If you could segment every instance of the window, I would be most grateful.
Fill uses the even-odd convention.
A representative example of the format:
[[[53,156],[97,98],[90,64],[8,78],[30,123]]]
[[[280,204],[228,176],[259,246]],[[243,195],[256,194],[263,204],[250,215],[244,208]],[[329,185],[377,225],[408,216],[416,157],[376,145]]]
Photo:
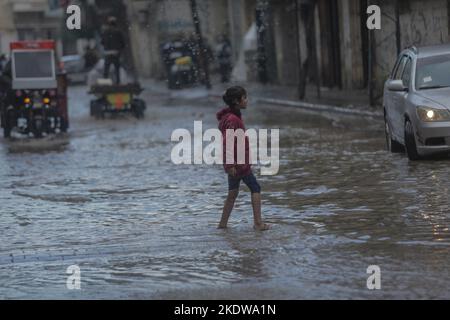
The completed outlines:
[[[35,40],[36,38],[36,34],[34,29],[19,29],[17,30],[18,34],[18,39],[21,41],[31,40]]]
[[[30,51],[28,52],[14,52],[14,57],[13,55],[15,70],[15,78],[52,78],[54,70],[53,59],[52,51]]]
[[[430,89],[440,87],[450,87],[450,54],[443,54],[424,58],[418,59],[417,63],[416,74],[416,87],[418,90],[425,89]]]
[[[390,77],[392,79],[394,79],[394,76],[395,74],[401,59],[402,58],[398,58],[396,61],[394,66],[391,72]]]
[[[406,63],[408,59],[408,57],[403,55],[400,61],[394,74],[392,79],[395,80],[400,80],[402,79],[403,71],[405,67]]]
[[[403,83],[405,86],[409,88],[411,78],[411,74],[412,64],[411,58],[407,58],[406,60],[407,60],[403,73],[402,77]]]

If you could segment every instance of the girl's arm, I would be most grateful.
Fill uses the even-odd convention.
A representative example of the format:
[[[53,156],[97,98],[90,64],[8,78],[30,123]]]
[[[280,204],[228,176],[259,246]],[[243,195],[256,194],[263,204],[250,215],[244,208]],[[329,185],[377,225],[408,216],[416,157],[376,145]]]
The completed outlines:
[[[234,177],[237,173],[236,162],[236,154],[233,153],[236,149],[236,141],[231,145],[229,145],[226,141],[226,130],[230,130],[228,129],[234,130],[243,129],[243,127],[240,121],[234,121],[230,119],[225,123],[225,150],[224,157],[225,155],[224,163],[224,167],[226,172],[230,175]],[[234,154],[233,163],[227,164],[226,154],[227,155],[229,154]]]

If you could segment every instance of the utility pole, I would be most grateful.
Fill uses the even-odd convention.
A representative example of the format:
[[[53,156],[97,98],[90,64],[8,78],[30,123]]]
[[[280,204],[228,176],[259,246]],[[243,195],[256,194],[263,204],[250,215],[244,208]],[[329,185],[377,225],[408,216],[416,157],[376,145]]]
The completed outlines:
[[[267,20],[268,2],[267,0],[258,0],[256,7],[256,14],[257,36],[257,62],[258,76],[261,83],[265,84],[268,82],[267,67],[266,41]]]
[[[396,33],[396,37],[397,55],[399,55],[400,54],[402,49],[401,46],[401,34],[400,15],[400,5],[399,0],[396,0],[395,5],[395,15]]]
[[[200,22],[197,8],[197,4],[196,0],[190,0],[191,9],[192,13],[193,21],[195,29],[195,35],[197,40],[197,44],[199,49],[199,58],[204,74],[205,85],[208,90],[212,87],[211,85],[209,71],[209,65],[208,58],[205,54],[205,49],[202,35]]]
[[[295,16],[296,30],[297,62],[298,84],[298,96],[300,100],[304,99],[305,95],[305,87],[302,82],[304,69],[303,71],[303,68],[301,54],[300,33],[300,29],[299,22],[300,24],[299,11],[299,7],[298,0],[294,0],[295,5],[294,10],[295,8]]]
[[[315,25],[315,16],[316,0],[303,0],[300,7],[301,19],[304,25],[305,30],[307,55],[305,63],[302,66],[302,72],[299,85],[300,100],[305,97],[306,88],[308,76],[314,78],[316,84],[317,94],[317,98],[320,99],[321,95],[321,87],[320,89],[321,79],[319,69],[319,63],[317,57],[317,53]]]
[[[368,33],[369,50],[368,51],[368,82],[369,96],[370,106],[374,107],[375,103],[375,88],[374,77],[375,55],[375,47],[374,30],[369,30]]]
[[[318,56],[317,52],[316,35],[315,12],[315,10],[318,5],[316,0],[311,0],[310,3],[310,11],[311,19],[310,23],[311,23],[310,27],[311,27],[310,31],[311,51],[311,55],[313,58],[315,73],[317,96],[318,99],[322,98],[321,97],[321,76],[319,66]]]

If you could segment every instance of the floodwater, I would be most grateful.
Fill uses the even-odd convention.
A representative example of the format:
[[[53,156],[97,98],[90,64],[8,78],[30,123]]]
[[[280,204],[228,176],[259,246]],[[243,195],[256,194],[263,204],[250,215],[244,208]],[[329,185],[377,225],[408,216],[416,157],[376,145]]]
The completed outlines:
[[[128,299],[301,299],[450,298],[450,260],[449,159],[441,159],[409,163],[405,156],[388,154],[385,150],[382,120],[309,113],[285,107],[252,105],[244,113],[248,128],[280,128],[280,173],[275,176],[258,177],[263,190],[263,216],[274,228],[263,233],[253,231],[250,196],[244,185],[227,230],[216,230],[227,188],[226,178],[220,166],[176,166],[170,161],[172,131],[177,128],[193,129],[194,120],[202,120],[204,129],[216,127],[215,113],[220,105],[219,100],[175,94],[171,97],[157,92],[146,92],[145,97],[149,105],[144,121],[122,118],[97,121],[89,117],[88,98],[85,87],[72,87],[70,94],[71,132],[65,145],[37,150],[12,150],[0,138],[0,298]],[[366,270],[372,264],[381,268],[381,290],[368,291]],[[66,269],[75,264],[81,269],[81,290],[68,290]]]

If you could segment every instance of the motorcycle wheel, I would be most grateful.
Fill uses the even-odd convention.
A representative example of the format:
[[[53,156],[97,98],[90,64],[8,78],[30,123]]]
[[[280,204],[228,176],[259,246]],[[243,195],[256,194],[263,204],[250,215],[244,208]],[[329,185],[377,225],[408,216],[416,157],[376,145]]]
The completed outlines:
[[[33,133],[35,138],[42,138],[43,134],[43,125],[44,127],[43,120],[41,119],[34,119],[33,124]]]

